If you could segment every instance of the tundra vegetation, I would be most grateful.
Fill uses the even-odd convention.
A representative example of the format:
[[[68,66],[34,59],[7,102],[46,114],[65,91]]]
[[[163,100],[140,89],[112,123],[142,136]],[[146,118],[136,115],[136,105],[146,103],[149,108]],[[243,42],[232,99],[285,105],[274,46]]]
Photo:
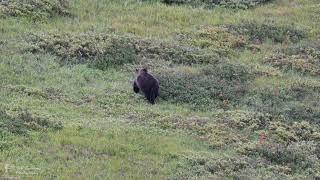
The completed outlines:
[[[305,179],[320,175],[320,5],[318,0],[111,0],[1,0],[0,8],[0,177],[52,178],[151,179],[203,179],[220,177],[282,179]],[[135,67],[147,67],[149,71],[159,79],[161,92],[156,105],[152,106],[141,96],[136,96],[132,89]]]

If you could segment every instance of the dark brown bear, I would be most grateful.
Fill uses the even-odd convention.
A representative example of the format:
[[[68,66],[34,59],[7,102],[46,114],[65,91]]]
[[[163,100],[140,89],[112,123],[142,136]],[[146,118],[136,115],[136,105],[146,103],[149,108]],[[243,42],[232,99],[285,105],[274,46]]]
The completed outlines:
[[[155,102],[155,100],[159,95],[159,81],[154,77],[150,74],[148,73],[147,69],[144,68],[139,70],[137,68],[136,71],[136,78],[133,84],[133,89],[135,93],[139,93],[140,89],[143,92],[148,101],[152,104],[156,103]]]

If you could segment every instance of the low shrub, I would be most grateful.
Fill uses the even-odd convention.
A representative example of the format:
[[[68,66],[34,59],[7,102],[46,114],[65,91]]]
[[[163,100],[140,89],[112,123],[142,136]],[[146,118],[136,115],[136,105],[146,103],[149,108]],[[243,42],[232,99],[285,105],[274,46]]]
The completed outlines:
[[[189,65],[194,64],[198,64],[215,63],[221,59],[218,53],[199,48],[195,46],[189,45],[183,45],[177,44],[173,42],[163,42],[156,40],[151,40],[135,39],[134,42],[136,50],[138,56],[144,59],[157,59],[174,62],[173,63]]]
[[[248,46],[247,45],[247,39],[244,35],[239,35],[229,32],[229,29],[225,27],[221,26],[206,26],[200,28],[194,32],[186,33],[178,35],[178,41],[182,43],[188,44],[203,49],[210,49],[210,51],[213,51],[218,54],[222,57],[228,57],[234,54],[234,51],[237,50],[243,49]]]
[[[236,133],[234,133],[222,124],[217,124],[211,119],[204,117],[199,117],[195,116],[188,118],[179,117],[175,116],[168,116],[160,118],[157,122],[157,126],[158,125],[163,128],[169,128],[174,129],[185,130],[205,141],[209,144],[210,148],[216,148],[214,149],[222,148],[228,145],[232,144],[241,139]]]
[[[238,64],[233,64],[224,62],[214,65],[209,65],[200,69],[199,72],[193,73],[174,70],[169,70],[169,72],[160,72],[158,76],[160,83],[160,90],[161,92],[160,97],[171,102],[175,102],[186,103],[199,110],[204,109],[208,110],[214,107],[227,108],[237,104],[246,92],[248,87],[248,83],[254,78],[254,76],[249,67]]]
[[[272,86],[268,85],[269,81],[262,87],[256,87],[250,90],[246,95],[242,104],[255,111],[271,114],[273,116],[282,116],[287,119],[294,121],[299,121],[306,120],[312,122],[320,122],[320,111],[318,107],[320,102],[320,91],[319,86],[301,82],[296,82],[290,85],[285,85],[287,84]]]
[[[288,71],[293,70],[303,74],[316,75],[320,75],[320,39],[317,40],[313,42],[309,42],[305,44],[295,45],[288,48],[281,49],[276,52],[272,56],[265,59],[264,63],[281,69],[285,71]]]
[[[51,34],[35,35],[29,35],[27,39],[29,46],[24,50],[33,53],[50,53],[59,56],[64,64],[87,63],[91,66],[101,69],[105,69],[109,66],[123,65],[122,64],[136,61],[137,58],[134,45],[130,42],[128,38],[118,38],[117,36],[113,36],[98,34],[89,34],[91,33],[83,34],[55,33],[49,33]]]
[[[294,55],[290,56],[283,54],[276,54],[276,55],[269,57],[265,62],[265,63],[284,70],[287,71],[294,70],[299,72],[303,74],[320,75],[320,61],[314,59],[309,57],[303,57],[299,55]]]
[[[176,168],[175,173],[171,175],[169,179],[219,179],[229,177],[235,179],[240,178],[244,178],[246,179],[252,176],[245,173],[252,168],[254,168],[258,163],[252,158],[242,155],[228,156],[224,154],[219,155],[219,157],[211,157],[207,155],[203,155],[201,154],[188,154],[181,157],[183,163],[179,164]]]
[[[3,132],[1,133],[6,132],[15,134],[20,135],[28,135],[29,131],[33,130],[37,131],[41,131],[49,129],[58,130],[62,129],[63,127],[62,123],[58,121],[51,121],[47,119],[33,116],[30,112],[26,111],[22,111],[15,117],[8,115],[4,110],[0,110],[0,130]]]
[[[271,21],[258,22],[256,21],[244,21],[243,23],[236,25],[228,25],[229,29],[234,32],[241,35],[248,36],[251,41],[258,42],[264,41],[268,39],[269,39],[275,42],[280,43],[287,41],[290,42],[297,42],[306,37],[307,33],[305,29],[303,29],[291,24],[290,25],[286,24],[282,24]]]
[[[320,129],[317,125],[311,124],[310,123],[306,121],[290,123],[289,122],[273,121],[275,122],[271,122],[269,128],[268,126],[269,132],[275,137],[273,138],[279,142],[288,143],[299,141],[319,141],[320,139],[320,133],[318,132]]]
[[[269,124],[272,119],[272,116],[268,114],[265,114],[257,112],[253,112],[241,110],[237,110],[233,111],[227,111],[217,114],[216,117],[218,118],[218,122],[221,123],[225,124],[229,127],[231,128],[235,128],[240,130],[244,130],[244,129],[253,131],[265,129]]]
[[[304,176],[319,173],[317,170],[320,166],[317,154],[320,140],[320,127],[318,123],[305,121],[297,122],[291,122],[285,119],[281,119],[278,117],[271,117],[263,128],[257,129],[253,133],[257,135],[253,141],[241,144],[236,148],[238,153],[257,159],[262,159],[262,164],[259,164],[270,170],[272,169],[276,170],[280,173],[291,175],[301,172],[305,172]],[[244,119],[245,117],[240,118]]]
[[[218,174],[226,176],[237,176],[241,172],[247,168],[254,165],[251,159],[245,156],[237,156],[233,157],[228,157],[212,158],[207,161],[204,168],[213,174]]]
[[[202,6],[203,7],[208,8],[212,8],[218,6],[229,8],[240,9],[246,9],[251,8],[256,6],[270,1],[271,0],[162,0],[160,1],[166,4],[175,4],[180,5],[184,4],[189,5],[196,7]]]
[[[156,60],[162,60],[180,64],[189,64],[214,63],[221,59],[217,53],[204,50],[191,46],[184,46],[172,43],[173,42],[162,42],[157,40],[143,39],[132,37],[128,37],[104,34],[84,33],[86,34],[54,33],[47,34],[37,35],[33,34],[26,37],[27,44],[27,48],[23,48],[25,52],[40,53],[51,53],[61,58],[61,62],[65,64],[72,63],[70,64],[86,63],[95,68],[104,69],[110,66],[116,66],[131,63],[141,63],[147,59],[149,61]]]
[[[246,155],[250,157],[260,157],[269,162],[272,166],[268,165],[271,167],[277,165],[287,167],[286,174],[293,174],[299,172],[304,172],[310,175],[317,173],[317,169],[319,166],[319,160],[316,156],[316,151],[317,143],[311,141],[307,141],[295,142],[288,145],[279,143],[277,143],[270,141],[268,141],[262,144],[251,143],[246,145],[242,147],[238,150],[241,154]]]
[[[53,100],[58,99],[60,100],[64,98],[65,96],[60,89],[52,88],[52,87],[41,89],[43,90],[28,87],[26,86],[20,85],[16,86],[10,85],[9,85],[2,87],[6,89],[11,93],[15,92],[21,94],[28,96],[31,96],[40,98],[44,98],[49,100]]]
[[[69,4],[68,0],[10,0],[8,1],[0,2],[0,17],[15,16],[19,16],[28,17],[33,19],[37,19],[50,18],[54,16],[69,16],[71,15],[69,11],[68,12]]]
[[[194,127],[210,127],[214,125],[213,131],[205,131],[209,134],[212,134],[217,141],[221,140],[224,144],[219,147],[221,151],[217,156],[213,155],[199,155],[201,154],[182,156],[186,158],[187,172],[184,166],[178,166],[176,172],[179,177],[189,178],[194,177],[214,177],[211,175],[225,177],[261,177],[265,176],[272,177],[292,177],[300,174],[303,178],[319,173],[320,162],[318,153],[320,148],[319,140],[320,136],[319,132],[320,128],[316,123],[310,123],[306,121],[298,122],[288,122],[284,120],[259,113],[255,115],[253,112],[241,111],[227,111],[219,113],[212,119],[197,117],[176,121],[172,124],[185,124],[185,128]],[[221,132],[222,130],[228,133],[216,136],[214,132]],[[226,141],[227,137],[231,137],[231,134],[234,139],[232,143]],[[232,157],[225,155],[230,153],[231,150]],[[254,127],[250,129],[244,127]],[[210,139],[206,139],[210,144]],[[195,131],[202,132],[200,129]],[[224,149],[228,152],[223,153]],[[236,128],[241,131],[235,131]],[[229,133],[231,129],[232,134]]]
[[[214,2],[220,6],[230,8],[242,9],[246,9],[254,7],[267,2],[271,2],[271,0],[213,0]]]

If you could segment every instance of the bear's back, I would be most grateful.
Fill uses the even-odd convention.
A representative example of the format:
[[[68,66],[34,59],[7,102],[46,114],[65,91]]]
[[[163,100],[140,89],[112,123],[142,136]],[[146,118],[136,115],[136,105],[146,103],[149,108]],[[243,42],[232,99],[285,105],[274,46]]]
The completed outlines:
[[[147,73],[140,73],[138,77],[137,78],[137,83],[140,89],[144,90],[148,90],[153,87],[156,86],[158,86],[158,81],[151,75]]]

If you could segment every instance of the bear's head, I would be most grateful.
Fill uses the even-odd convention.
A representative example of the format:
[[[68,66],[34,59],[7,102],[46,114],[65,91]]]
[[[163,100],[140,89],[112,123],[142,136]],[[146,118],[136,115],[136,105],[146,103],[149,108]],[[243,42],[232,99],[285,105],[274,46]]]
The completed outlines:
[[[149,71],[145,68],[140,68],[142,69],[136,69],[136,73],[139,74],[143,73],[147,73]]]

